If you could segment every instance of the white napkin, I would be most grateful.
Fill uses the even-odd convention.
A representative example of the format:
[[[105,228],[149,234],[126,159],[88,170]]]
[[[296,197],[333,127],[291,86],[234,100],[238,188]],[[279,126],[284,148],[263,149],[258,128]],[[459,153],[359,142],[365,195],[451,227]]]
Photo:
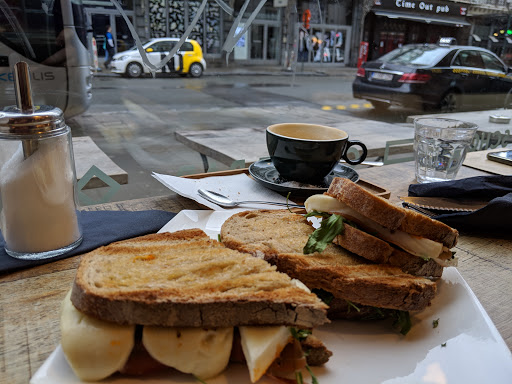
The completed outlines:
[[[199,179],[190,179],[162,174],[152,173],[153,177],[172,190],[180,195],[194,200],[203,205],[215,210],[223,211],[226,210],[235,210],[232,208],[223,208],[199,196],[197,192],[198,189],[204,189],[219,193],[235,201],[262,201],[281,202],[286,203],[286,198],[278,193],[264,187],[245,174],[241,174],[226,176],[207,177]],[[246,204],[238,206],[237,210],[240,211],[252,209],[287,209],[283,206],[278,206],[263,204]]]

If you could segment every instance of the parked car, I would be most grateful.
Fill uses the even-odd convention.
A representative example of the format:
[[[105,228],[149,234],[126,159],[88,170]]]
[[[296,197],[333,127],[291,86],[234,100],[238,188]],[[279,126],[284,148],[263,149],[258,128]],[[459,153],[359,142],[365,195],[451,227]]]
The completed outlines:
[[[204,59],[201,47],[196,40],[187,39],[182,45],[175,55],[163,69],[156,72],[160,73],[165,72],[177,73],[184,76],[189,75],[193,77],[200,77],[206,68],[206,63]],[[151,72],[150,68],[144,63],[136,46],[128,50],[115,54],[111,63],[110,71],[132,78],[136,78]],[[178,43],[180,39],[176,38],[154,38],[143,44],[143,47],[150,63],[155,64],[159,63],[174,47]]]
[[[352,87],[354,97],[370,101],[376,109],[386,109],[391,105],[427,109],[438,109],[444,112],[466,109],[481,109],[487,107],[503,107],[512,102],[508,95],[512,87],[512,71],[494,53],[479,47],[442,44],[428,44],[424,45],[414,44],[401,47],[386,54],[374,61],[367,62],[359,68]]]

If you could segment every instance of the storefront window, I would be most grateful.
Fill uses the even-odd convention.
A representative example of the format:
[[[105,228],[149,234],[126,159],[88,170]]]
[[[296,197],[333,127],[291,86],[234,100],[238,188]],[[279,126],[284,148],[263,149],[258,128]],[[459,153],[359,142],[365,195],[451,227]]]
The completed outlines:
[[[323,63],[345,63],[346,51],[348,47],[346,38],[349,34],[350,27],[332,26],[313,26],[310,31],[304,30],[300,24],[298,34],[299,38],[298,45],[298,62]]]

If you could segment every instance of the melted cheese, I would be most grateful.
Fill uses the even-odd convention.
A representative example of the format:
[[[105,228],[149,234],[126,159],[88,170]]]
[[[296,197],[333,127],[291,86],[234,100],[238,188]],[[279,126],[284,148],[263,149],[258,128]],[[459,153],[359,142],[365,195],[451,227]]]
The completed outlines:
[[[71,302],[69,292],[62,303],[61,308],[61,345],[67,361],[78,378],[83,381],[97,381],[106,378],[123,367],[128,359],[133,348],[134,342],[135,325],[120,325],[103,321],[87,316],[76,309]]]
[[[280,354],[287,344],[292,340],[292,336],[288,327],[282,326],[268,326],[264,327],[248,326],[239,327],[241,339],[241,343],[244,354],[249,370],[251,380],[252,384],[259,380],[269,367]]]
[[[332,197],[325,195],[313,195],[306,200],[305,205],[307,213],[314,211],[336,213],[360,223],[370,232],[376,233],[379,238],[396,245],[411,254],[419,257],[432,259],[443,266],[447,266],[455,264],[450,260],[445,260],[451,257],[451,253],[448,248],[444,247],[443,244],[423,237],[411,235],[403,231],[398,230],[392,231],[384,227],[359,213],[342,202]]]
[[[143,345],[152,357],[161,363],[185,373],[190,373],[203,380],[211,378],[222,372],[228,365],[232,347],[233,337],[233,328],[221,328],[213,329],[191,328],[159,327],[144,326],[143,331]]]

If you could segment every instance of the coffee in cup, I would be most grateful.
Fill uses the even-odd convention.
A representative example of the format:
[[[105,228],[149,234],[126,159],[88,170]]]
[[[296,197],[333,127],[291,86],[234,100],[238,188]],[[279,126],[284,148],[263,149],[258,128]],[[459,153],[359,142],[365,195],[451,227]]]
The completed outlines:
[[[362,142],[354,140],[350,141],[349,136],[345,131],[332,127],[313,124],[293,123],[284,123],[268,126],[266,132],[267,148],[274,166],[279,173],[284,179],[306,183],[317,183],[322,181],[342,158],[349,164],[354,165],[358,164],[365,160],[367,153],[367,148]],[[347,153],[352,146],[360,146],[362,153],[359,158],[354,160],[348,158]]]

